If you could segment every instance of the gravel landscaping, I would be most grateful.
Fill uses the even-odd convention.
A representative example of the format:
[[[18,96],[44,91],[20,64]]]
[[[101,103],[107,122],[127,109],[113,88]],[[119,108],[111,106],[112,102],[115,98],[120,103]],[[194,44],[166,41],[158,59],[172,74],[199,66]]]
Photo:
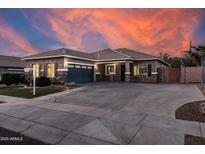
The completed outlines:
[[[177,109],[175,115],[177,120],[178,119],[186,120],[190,121],[205,122],[205,114],[202,114],[200,111],[200,103],[202,103],[202,101],[196,101],[198,102],[194,102],[188,103],[184,105]]]
[[[205,138],[196,136],[189,135],[185,135],[185,145],[205,145]]]

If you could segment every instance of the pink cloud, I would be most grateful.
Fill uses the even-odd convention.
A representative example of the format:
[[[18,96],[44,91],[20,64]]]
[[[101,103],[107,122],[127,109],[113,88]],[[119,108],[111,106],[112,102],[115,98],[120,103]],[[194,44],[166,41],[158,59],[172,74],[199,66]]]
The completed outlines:
[[[108,42],[110,47],[113,48],[125,47],[145,51],[149,53],[157,54],[163,51],[168,52],[175,55],[180,53],[180,51],[187,50],[189,46],[189,42],[192,37],[192,33],[198,24],[199,20],[200,10],[194,9],[48,9],[47,20],[50,24],[51,28],[54,34],[58,40],[67,46],[76,47],[84,50],[84,46],[82,42],[82,38],[84,34],[88,31],[95,31],[100,33]]]
[[[16,50],[17,52],[18,50],[27,52],[33,54],[37,52],[37,49],[34,47],[32,45],[29,41],[16,31],[8,24],[5,21],[1,16],[0,19],[0,38],[3,39],[7,41],[9,46],[11,46],[11,48]]]

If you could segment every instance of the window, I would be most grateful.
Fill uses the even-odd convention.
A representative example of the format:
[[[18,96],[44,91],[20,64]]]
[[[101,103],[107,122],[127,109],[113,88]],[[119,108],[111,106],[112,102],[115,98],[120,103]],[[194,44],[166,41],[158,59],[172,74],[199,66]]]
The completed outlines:
[[[86,66],[82,66],[83,70],[84,69],[88,68]]]
[[[39,74],[40,70],[39,64],[34,64],[33,67],[34,69],[34,65],[36,69],[35,72],[35,76],[38,77],[40,76],[40,72]],[[33,69],[33,73],[34,75],[34,71]]]
[[[87,69],[92,69],[92,67],[91,66],[87,66]]]
[[[79,65],[75,65],[75,68],[81,68],[81,66]]]
[[[139,75],[147,75],[148,71],[148,69],[147,65],[134,65],[133,70],[133,72],[134,76]]]
[[[148,76],[152,76],[152,65],[150,64],[148,64]]]
[[[63,64],[62,63],[58,63],[58,68],[62,68],[63,66]]]
[[[148,70],[147,72],[148,69],[147,66],[141,66],[140,69],[140,75],[147,75]]]
[[[47,77],[50,78],[54,78],[55,76],[55,65],[53,64],[47,64]]]
[[[74,68],[74,65],[73,64],[69,64],[68,67],[70,68]]]
[[[133,73],[136,77],[136,75],[140,75],[139,70],[140,67],[138,66],[134,66],[133,69]]]
[[[106,75],[115,74],[115,64],[107,64],[109,65],[105,65],[106,70],[105,68],[106,73],[105,71]]]

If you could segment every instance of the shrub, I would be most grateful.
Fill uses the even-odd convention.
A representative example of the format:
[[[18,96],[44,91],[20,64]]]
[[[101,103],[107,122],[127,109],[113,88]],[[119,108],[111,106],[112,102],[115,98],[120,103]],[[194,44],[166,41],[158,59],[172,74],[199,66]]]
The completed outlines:
[[[39,77],[41,78],[37,78],[36,81],[36,86],[42,87],[49,86],[50,86],[50,79],[46,77]]]
[[[11,74],[12,80],[13,78],[13,82],[16,86],[17,85],[20,83],[20,79],[21,75],[19,74]]]
[[[22,74],[20,76],[19,82],[23,84],[25,84],[25,76],[26,75]]]
[[[21,77],[22,75],[18,73],[3,73],[2,76],[2,83],[7,84],[5,85],[10,86],[12,84],[18,85],[19,83],[23,83],[21,81]]]
[[[3,73],[2,76],[2,82],[8,86],[9,86],[14,83],[14,81],[11,74],[9,73]]]
[[[28,79],[25,78],[24,82],[26,86],[30,86],[32,83],[31,84],[32,81]]]

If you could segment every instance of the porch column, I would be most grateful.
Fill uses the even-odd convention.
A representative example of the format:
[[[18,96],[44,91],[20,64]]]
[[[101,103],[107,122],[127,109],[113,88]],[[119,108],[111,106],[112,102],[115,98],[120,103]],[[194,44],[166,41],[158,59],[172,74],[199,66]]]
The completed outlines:
[[[96,75],[97,69],[97,64],[94,64],[93,73],[93,82],[96,82],[96,77],[97,73]]]
[[[130,73],[131,75],[130,70],[130,63],[131,62],[127,61],[125,63],[125,80],[126,82],[130,82]]]

